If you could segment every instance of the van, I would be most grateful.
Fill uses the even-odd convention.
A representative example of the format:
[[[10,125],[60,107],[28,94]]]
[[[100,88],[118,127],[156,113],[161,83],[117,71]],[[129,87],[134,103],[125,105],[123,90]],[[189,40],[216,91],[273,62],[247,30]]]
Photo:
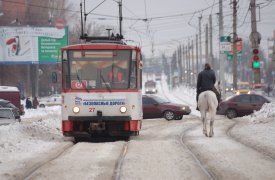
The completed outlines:
[[[19,89],[17,87],[9,86],[0,86],[0,99],[8,100],[9,101],[13,104],[19,109],[19,113],[20,115],[24,115],[25,111],[24,110],[24,106],[21,104],[20,95]]]

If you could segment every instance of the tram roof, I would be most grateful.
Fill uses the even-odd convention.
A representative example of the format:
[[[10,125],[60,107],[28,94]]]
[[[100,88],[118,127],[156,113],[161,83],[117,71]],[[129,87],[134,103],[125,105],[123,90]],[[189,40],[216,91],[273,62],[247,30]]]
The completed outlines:
[[[85,44],[79,44],[71,45],[63,47],[61,48],[63,49],[67,49],[71,50],[75,49],[80,50],[78,49],[86,50],[90,50],[94,49],[97,50],[102,49],[107,50],[116,49],[120,49],[124,50],[129,49],[133,50],[136,49],[140,49],[139,47],[135,46],[128,45],[124,44],[105,43],[87,43]]]

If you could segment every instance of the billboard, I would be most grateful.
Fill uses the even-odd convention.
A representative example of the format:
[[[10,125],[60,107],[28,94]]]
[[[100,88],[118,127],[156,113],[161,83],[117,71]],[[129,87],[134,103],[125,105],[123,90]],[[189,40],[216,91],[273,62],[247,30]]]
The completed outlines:
[[[0,27],[0,63],[35,63],[46,64],[57,63],[60,58],[60,48],[68,45],[68,28],[58,29],[54,27]]]

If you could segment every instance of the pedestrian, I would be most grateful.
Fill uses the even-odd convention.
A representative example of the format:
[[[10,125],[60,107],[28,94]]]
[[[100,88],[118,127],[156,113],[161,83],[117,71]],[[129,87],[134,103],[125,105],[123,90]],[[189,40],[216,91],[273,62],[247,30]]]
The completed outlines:
[[[32,107],[32,103],[29,96],[26,100],[26,109],[31,109]]]
[[[205,91],[209,90],[213,91],[216,95],[218,100],[218,102],[220,102],[221,96],[215,87],[216,79],[215,73],[211,68],[210,64],[208,63],[206,63],[204,67],[204,70],[202,71],[198,74],[197,85],[197,91],[196,100],[198,103],[198,98],[200,93]],[[197,108],[195,109],[199,110],[197,105]]]
[[[38,109],[37,108],[39,104],[37,97],[35,96],[33,100],[33,103],[32,104],[34,109]]]

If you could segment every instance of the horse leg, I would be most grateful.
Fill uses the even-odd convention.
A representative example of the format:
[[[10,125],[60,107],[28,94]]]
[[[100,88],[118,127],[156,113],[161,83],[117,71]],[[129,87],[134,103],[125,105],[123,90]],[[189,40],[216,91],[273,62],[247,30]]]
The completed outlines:
[[[214,122],[214,118],[212,115],[210,122],[210,128],[209,137],[212,137],[214,135],[213,128]]]
[[[207,137],[208,137],[207,130],[207,123],[206,112],[201,112],[203,124],[203,134]]]

